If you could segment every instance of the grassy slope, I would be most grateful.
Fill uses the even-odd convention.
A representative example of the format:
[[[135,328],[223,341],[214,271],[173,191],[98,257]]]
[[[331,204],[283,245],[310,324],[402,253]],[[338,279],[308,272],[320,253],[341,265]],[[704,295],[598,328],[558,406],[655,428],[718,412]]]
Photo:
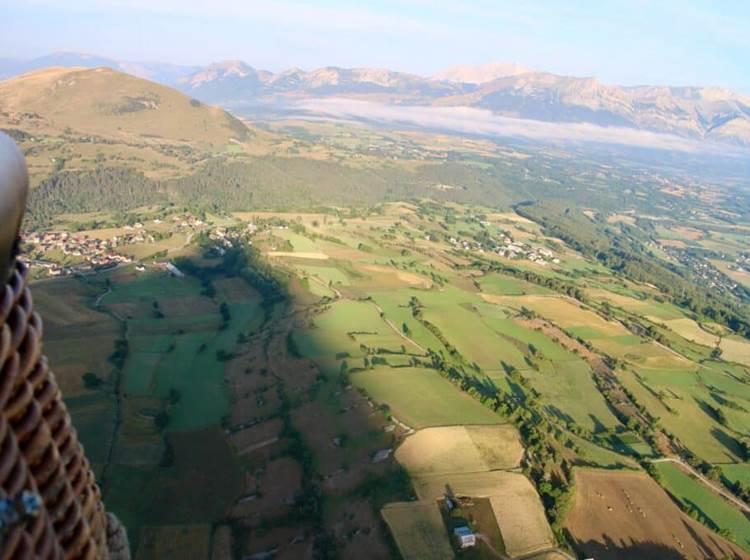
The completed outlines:
[[[376,368],[368,371],[353,373],[352,380],[355,385],[364,389],[378,404],[387,404],[397,418],[412,427],[421,427],[460,424],[484,424],[499,423],[503,420],[496,414],[460,391],[435,371],[415,368]]]
[[[750,521],[734,507],[709,490],[701,483],[693,479],[675,465],[668,463],[660,463],[655,466],[661,477],[661,482],[670,493],[684,506],[690,507],[697,511],[708,520],[708,524],[714,528],[721,528],[729,530],[737,544],[750,551]]]

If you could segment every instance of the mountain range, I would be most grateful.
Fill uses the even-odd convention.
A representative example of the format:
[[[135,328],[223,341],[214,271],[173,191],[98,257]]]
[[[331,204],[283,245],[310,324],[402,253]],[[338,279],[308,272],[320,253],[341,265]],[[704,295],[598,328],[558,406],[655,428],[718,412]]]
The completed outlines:
[[[201,67],[145,62],[126,62],[75,53],[56,53],[44,57],[25,61],[0,58],[0,78],[50,66],[107,66],[123,72],[171,86],[196,99],[235,110],[244,106],[272,102],[292,101],[309,98],[341,97],[411,106],[442,106],[482,108],[499,115],[550,122],[570,122],[630,128],[677,135],[682,137],[750,146],[750,96],[714,87],[622,86],[604,84],[594,78],[564,76],[532,70],[516,64],[496,64],[454,67],[428,77],[382,69],[325,67],[309,71],[293,68],[276,73],[255,68],[241,61],[225,61]]]

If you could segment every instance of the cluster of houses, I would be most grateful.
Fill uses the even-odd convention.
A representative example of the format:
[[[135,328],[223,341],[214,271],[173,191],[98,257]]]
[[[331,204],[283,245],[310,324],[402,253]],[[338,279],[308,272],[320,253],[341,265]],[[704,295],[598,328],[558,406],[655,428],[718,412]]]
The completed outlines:
[[[88,271],[96,267],[104,267],[133,262],[132,257],[117,253],[115,249],[122,245],[147,241],[150,236],[146,235],[142,232],[130,233],[120,236],[116,236],[108,240],[89,237],[88,235],[63,232],[35,232],[25,236],[25,242],[30,246],[27,253],[37,269],[43,270],[50,276],[57,276]],[[46,260],[45,255],[58,250],[67,257],[72,257],[77,261],[75,265],[63,266],[57,262]]]
[[[34,268],[48,276],[61,276],[88,272],[97,268],[133,263],[135,259],[118,251],[118,247],[141,243],[155,243],[156,239],[140,221],[122,227],[122,234],[106,239],[102,239],[81,233],[60,231],[28,232],[24,235],[26,259],[34,264]],[[259,229],[255,224],[249,223],[241,230],[228,229],[223,227],[215,227],[208,232],[209,237],[216,242],[216,249],[220,254],[232,245],[233,240],[252,236]],[[192,231],[205,230],[208,224],[190,213],[174,215],[163,219],[157,218],[153,220],[154,224],[160,224],[164,221],[172,222],[171,231]],[[145,267],[142,263],[136,262],[136,271],[144,271]],[[62,264],[60,259],[54,257],[64,255],[67,264]]]
[[[515,241],[506,234],[501,234],[499,242],[493,241],[489,245],[472,239],[468,240],[449,237],[449,243],[456,248],[466,251],[475,251],[480,253],[489,252],[493,252],[505,258],[518,259],[527,259],[532,262],[545,266],[549,263],[559,264],[560,260],[552,251],[546,248],[534,248],[527,244]]]
[[[178,228],[199,228],[206,225],[204,221],[200,219],[189,213],[188,213],[183,216],[179,215],[175,215],[170,218]],[[161,223],[161,220],[157,219],[153,223]]]
[[[664,246],[662,248],[668,256],[684,265],[690,269],[693,275],[692,277],[695,282],[712,289],[719,289],[734,292],[740,289],[740,285],[735,281],[720,271],[700,255],[693,254],[692,251],[674,247]],[[726,255],[722,253],[718,256],[725,260]]]
[[[735,261],[733,268],[739,272],[743,272],[750,273],[750,254],[742,253]]]

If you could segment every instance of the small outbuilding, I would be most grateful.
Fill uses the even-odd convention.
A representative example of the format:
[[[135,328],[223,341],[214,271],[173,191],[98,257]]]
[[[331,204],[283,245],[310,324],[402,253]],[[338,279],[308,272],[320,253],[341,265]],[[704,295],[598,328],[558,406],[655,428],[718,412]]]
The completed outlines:
[[[454,534],[456,538],[461,549],[469,548],[476,545],[476,537],[469,527],[465,526],[454,528]]]

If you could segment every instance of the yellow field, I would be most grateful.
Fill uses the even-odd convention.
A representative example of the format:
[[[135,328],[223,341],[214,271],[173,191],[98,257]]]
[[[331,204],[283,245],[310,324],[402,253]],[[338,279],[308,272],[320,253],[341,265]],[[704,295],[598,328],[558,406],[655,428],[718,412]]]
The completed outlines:
[[[684,338],[709,347],[714,347],[718,341],[718,337],[706,331],[696,322],[689,318],[683,318],[666,321],[665,324],[673,331]]]
[[[489,498],[508,554],[513,557],[529,554],[554,546],[555,542],[553,534],[546,519],[541,502],[534,487],[523,474],[501,471],[491,471],[482,473],[461,473],[420,477],[414,480],[415,490],[420,500],[436,500],[447,494],[458,496],[483,497]]]
[[[319,252],[293,252],[275,251],[271,251],[266,253],[267,256],[272,257],[281,257],[296,258],[318,260],[326,260],[330,257],[327,254]]]
[[[33,295],[36,309],[43,317],[45,332],[45,352],[56,357],[54,367],[60,387],[68,397],[77,395],[84,391],[81,375],[86,372],[92,372],[106,380],[111,369],[107,359],[114,349],[113,342],[120,332],[118,323],[111,316],[88,307],[86,301],[92,299],[95,292],[89,293],[84,285],[70,277],[51,281],[44,280],[33,284]]]
[[[604,336],[625,336],[630,334],[623,326],[618,323],[606,321],[594,312],[580,307],[580,305],[563,296],[530,295],[516,296],[501,296],[482,293],[481,297],[489,302],[519,309],[523,306],[533,310],[540,315],[551,320],[559,326],[564,328],[579,327],[587,327],[597,330]]]
[[[412,476],[421,476],[457,472],[466,473],[502,469],[510,469],[518,467],[523,456],[524,451],[516,428],[511,425],[494,425],[490,426],[456,426],[436,427],[423,429],[408,437],[396,452],[396,458]]]
[[[432,286],[432,281],[420,275],[414,273],[380,265],[371,264],[368,264],[358,267],[362,270],[379,275],[392,276],[400,283],[404,285],[415,286],[428,289]]]
[[[437,503],[434,501],[422,502],[392,503],[385,506],[380,512],[389,527],[403,558],[409,560],[450,560],[454,558],[454,554],[448,538],[448,533],[441,516]]]
[[[750,289],[750,272],[743,270],[738,270],[731,268],[727,262],[725,261],[714,259],[710,259],[711,264],[738,283]]]
[[[720,346],[722,353],[722,357],[727,360],[750,366],[750,343],[738,337],[728,337],[726,338],[722,338]]]
[[[634,298],[599,288],[595,288],[591,289],[587,289],[586,294],[593,299],[598,300],[605,300],[615,305],[628,310],[635,309],[649,305],[649,302],[644,301]]]

